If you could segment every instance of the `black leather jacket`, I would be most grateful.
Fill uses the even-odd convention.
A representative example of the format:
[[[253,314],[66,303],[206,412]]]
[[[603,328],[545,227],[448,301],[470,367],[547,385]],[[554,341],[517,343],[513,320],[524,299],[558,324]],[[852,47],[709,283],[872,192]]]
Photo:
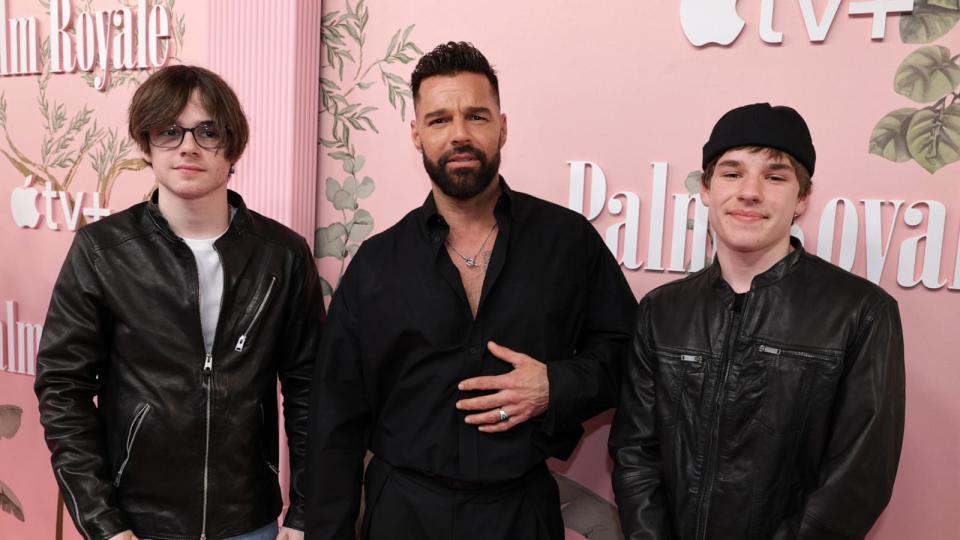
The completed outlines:
[[[897,303],[880,288],[807,253],[795,242],[795,251],[754,279],[738,317],[733,309],[735,294],[722,278],[718,262],[701,272],[653,290],[639,304],[632,352],[610,438],[610,452],[614,460],[613,483],[624,529],[628,539],[851,539],[864,537],[890,499],[899,460],[904,422],[904,374],[902,333]]]
[[[66,505],[78,529],[87,540],[101,540],[129,528],[139,536],[160,539],[221,538],[255,530],[276,519],[282,509],[278,469],[277,377],[281,383],[290,456],[290,507],[284,524],[302,530],[308,390],[323,318],[322,296],[313,257],[303,238],[278,223],[247,210],[240,196],[230,191],[229,204],[237,209],[227,232],[214,243],[223,265],[224,293],[211,356],[206,356],[200,321],[198,273],[193,253],[168,227],[153,201],[139,204],[79,230],[55,286],[39,350],[36,390],[54,471]]]

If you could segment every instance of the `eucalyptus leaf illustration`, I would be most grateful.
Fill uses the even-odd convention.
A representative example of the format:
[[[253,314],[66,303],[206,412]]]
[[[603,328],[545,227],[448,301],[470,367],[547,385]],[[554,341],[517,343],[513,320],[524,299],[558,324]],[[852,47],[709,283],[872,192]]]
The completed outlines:
[[[20,428],[21,424],[22,409],[15,405],[0,405],[0,439],[7,438],[12,438]]]
[[[408,64],[424,53],[411,39],[415,24],[395,30],[388,42],[383,56],[369,63],[364,52],[369,51],[367,29],[371,14],[364,0],[353,3],[347,0],[345,9],[323,13],[321,20],[321,36],[322,58],[320,85],[320,135],[317,146],[329,157],[339,162],[344,175],[341,179],[328,175],[323,181],[325,198],[341,216],[341,220],[315,230],[315,258],[333,257],[341,262],[337,283],[342,276],[348,259],[356,253],[360,245],[374,230],[374,218],[370,212],[360,207],[360,201],[371,196],[375,190],[375,179],[360,174],[366,163],[366,158],[358,152],[353,133],[380,134],[372,116],[379,111],[378,107],[366,103],[367,91],[379,84],[385,88],[390,106],[400,113],[401,121],[405,120],[406,107],[412,96],[406,79],[389,70],[400,64]],[[325,296],[332,295],[336,286],[324,279],[321,283]]]
[[[348,241],[359,243],[366,239],[372,231],[374,226],[373,216],[366,209],[358,209],[349,225]]]
[[[315,235],[315,258],[332,257],[342,261],[345,256],[345,243],[344,238],[346,234],[346,229],[343,223],[334,223],[327,227],[322,227],[317,229]]]
[[[344,190],[339,190],[335,195],[332,202],[335,209],[340,210],[355,210],[357,207],[356,197]]]
[[[935,101],[952,92],[960,83],[960,67],[947,48],[939,45],[922,47],[908,56],[900,65],[895,76],[895,91],[919,103],[927,103]]]
[[[684,180],[684,187],[690,195],[697,195],[700,193],[702,173],[704,172],[697,170],[690,172]]]
[[[373,179],[368,176],[363,178],[362,182],[357,186],[356,196],[361,199],[369,197],[373,193],[375,189],[375,185]]]
[[[914,114],[907,129],[906,140],[911,157],[928,171],[932,173],[945,166],[960,159],[960,103],[956,103],[939,111],[924,109]]]
[[[321,276],[320,281],[321,289],[323,296],[332,296],[333,292],[333,288],[327,280]]]
[[[871,134],[869,146],[869,153],[877,155],[894,162],[903,162],[911,159],[911,155],[907,145],[907,130],[913,116],[919,110],[911,108],[901,108],[890,113],[882,118],[877,124]]]
[[[2,482],[0,482],[0,510],[12,515],[21,522],[25,521],[24,511],[23,513],[22,505],[19,500],[9,487]]]
[[[956,11],[960,11],[960,0],[926,0],[925,4],[926,3],[932,6],[940,7],[944,9],[948,9]],[[923,0],[915,0],[915,3],[919,2],[923,2]]]
[[[325,183],[325,196],[328,201],[332,202],[334,197],[337,192],[341,190],[341,185],[336,179],[331,177],[327,177]]]
[[[915,0],[912,13],[900,15],[900,30],[901,40],[905,43],[930,43],[948,33],[960,20],[960,8],[955,0]]]

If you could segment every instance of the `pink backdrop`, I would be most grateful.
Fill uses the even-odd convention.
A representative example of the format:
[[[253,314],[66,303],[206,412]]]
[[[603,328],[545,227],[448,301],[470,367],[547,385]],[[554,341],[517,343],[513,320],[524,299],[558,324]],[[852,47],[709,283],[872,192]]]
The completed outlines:
[[[208,65],[223,73],[245,101],[254,129],[250,152],[240,164],[236,185],[252,205],[309,234],[312,225],[304,216],[315,204],[316,227],[342,222],[358,231],[343,247],[321,234],[322,245],[346,249],[370,231],[381,231],[422,201],[430,185],[408,136],[412,104],[401,87],[420,52],[448,39],[473,41],[491,60],[501,74],[501,97],[510,132],[501,170],[514,188],[569,205],[571,161],[590,161],[602,168],[607,182],[606,199],[618,192],[634,192],[641,202],[637,249],[643,267],[625,272],[637,296],[683,274],[647,270],[654,162],[668,163],[662,256],[664,268],[670,262],[674,193],[685,193],[684,178],[699,164],[699,150],[714,121],[727,109],[756,100],[795,106],[808,119],[820,156],[809,213],[797,221],[811,250],[817,248],[822,210],[835,196],[852,199],[859,223],[852,271],[866,276],[866,233],[863,199],[905,200],[895,221],[891,204],[884,205],[882,239],[893,226],[892,240],[880,282],[901,303],[907,351],[908,398],[906,440],[893,500],[870,538],[956,538],[960,475],[960,410],[953,390],[960,381],[955,325],[958,303],[954,274],[960,223],[960,163],[948,164],[931,175],[914,160],[897,163],[867,153],[872,129],[885,114],[903,107],[923,107],[895,91],[894,78],[902,61],[925,44],[901,42],[898,16],[887,17],[885,40],[870,40],[872,18],[846,14],[851,2],[842,2],[825,42],[814,44],[807,37],[798,2],[777,2],[773,24],[785,36],[782,45],[765,44],[759,36],[761,0],[740,0],[736,8],[747,25],[733,45],[696,48],[687,41],[680,26],[680,2],[643,3],[621,0],[598,3],[584,0],[466,3],[436,0],[323,2],[326,47],[320,54],[326,93],[319,132],[324,141],[315,185],[309,153],[315,151],[311,104],[316,66],[316,2],[302,0],[279,6],[265,0],[181,2],[171,8],[185,30],[175,54],[180,61]],[[53,538],[56,493],[37,416],[32,377],[8,363],[7,301],[16,303],[15,322],[42,324],[52,285],[71,237],[57,205],[52,213],[62,230],[51,231],[43,220],[33,229],[17,227],[12,218],[9,195],[0,195],[0,319],[4,363],[0,364],[0,403],[23,408],[22,428],[11,438],[0,438],[0,480],[17,494],[27,521],[0,512],[0,538]],[[940,201],[946,208],[941,264],[934,272],[948,285],[903,287],[897,283],[899,251],[904,241],[926,232],[927,218],[916,228],[904,223],[906,206],[922,200]],[[0,77],[0,89],[6,102],[6,137],[0,137],[0,149],[17,158],[10,144],[38,162],[45,133],[36,76]],[[125,108],[134,86],[126,84],[99,93],[78,74],[57,74],[47,83],[47,102],[62,103],[69,117],[87,105],[100,128],[125,129]],[[606,446],[608,414],[590,423],[589,434],[569,463],[555,463],[553,468],[606,497],[610,495]],[[153,183],[147,170],[120,174],[111,195],[109,207],[116,211],[140,200]],[[49,18],[39,0],[7,0],[7,17],[36,16],[41,39],[49,35]],[[98,142],[80,164],[70,193],[96,191],[98,175],[89,162]],[[23,175],[0,153],[0,181],[8,194],[23,184]],[[321,274],[334,286],[343,263],[336,256],[320,258]],[[605,206],[594,222],[602,234],[622,219]],[[932,42],[960,54],[959,26]],[[132,2],[93,0],[92,9],[112,9]],[[342,137],[347,124],[353,154],[343,156]],[[818,17],[829,2],[813,1]],[[78,149],[87,123],[69,148]],[[73,1],[74,14],[86,8],[86,2]],[[625,238],[621,233],[617,255],[622,258]],[[352,110],[331,96],[344,95]],[[53,169],[60,179],[67,169]]]
[[[883,205],[883,242],[892,225],[893,234],[880,284],[898,299],[903,317],[906,346],[907,396],[906,438],[893,500],[870,536],[873,540],[957,538],[960,472],[955,458],[960,452],[960,411],[955,390],[960,378],[956,325],[960,296],[956,290],[897,285],[898,254],[903,240],[926,233],[927,221],[910,228],[903,219],[907,206],[921,200],[937,200],[947,206],[942,261],[936,275],[953,285],[960,221],[960,163],[949,164],[931,175],[913,160],[897,164],[867,152],[872,130],[882,116],[901,107],[925,107],[894,91],[894,76],[902,60],[925,44],[901,42],[898,15],[887,16],[885,40],[871,40],[872,17],[847,15],[850,2],[842,2],[824,43],[810,43],[798,2],[777,2],[772,26],[785,35],[782,45],[765,44],[759,36],[761,0],[740,0],[736,9],[747,24],[737,40],[729,46],[693,47],[685,37],[680,22],[680,2],[589,1],[585,0],[461,3],[438,0],[412,0],[405,2],[367,2],[363,70],[385,54],[395,33],[416,24],[406,37],[425,52],[446,40],[468,40],[481,49],[499,71],[502,108],[508,117],[509,138],[503,152],[502,172],[513,187],[565,205],[569,203],[570,161],[591,161],[601,166],[607,181],[607,198],[624,190],[640,197],[639,260],[647,261],[654,161],[669,163],[662,255],[664,268],[670,263],[674,193],[683,193],[686,175],[699,167],[700,149],[716,119],[731,107],[764,100],[797,108],[809,122],[819,156],[809,212],[798,221],[810,250],[816,251],[821,215],[829,200],[842,196],[854,201],[859,224],[852,272],[866,276],[866,232],[863,199],[906,200],[894,223],[892,204]],[[376,65],[362,81],[374,84],[367,90],[354,89],[347,101],[379,108],[368,114],[379,131],[351,129],[351,141],[366,161],[359,177],[371,176],[377,190],[357,203],[373,217],[375,232],[384,229],[422,201],[430,186],[408,134],[412,106],[408,100],[405,120],[391,103],[379,67],[407,80],[414,64],[395,61]],[[591,423],[590,433],[569,463],[554,463],[552,468],[609,497],[608,414]],[[683,274],[649,270],[624,270],[637,296]],[[321,75],[345,90],[353,86],[358,65],[347,59],[342,79],[336,62]],[[346,221],[320,189],[317,218],[320,225]],[[324,155],[319,176],[344,181],[343,161]],[[347,11],[346,1],[326,1],[327,25],[334,25]],[[960,54],[960,26],[932,42]],[[605,209],[594,222],[601,234],[623,218]],[[321,259],[322,274],[335,283],[341,262],[333,257]],[[332,111],[322,116],[321,137],[331,139]],[[344,29],[343,46],[357,60],[359,47]],[[818,19],[829,2],[813,2]],[[837,225],[835,245],[839,245],[841,225]],[[617,255],[623,256],[623,235]]]

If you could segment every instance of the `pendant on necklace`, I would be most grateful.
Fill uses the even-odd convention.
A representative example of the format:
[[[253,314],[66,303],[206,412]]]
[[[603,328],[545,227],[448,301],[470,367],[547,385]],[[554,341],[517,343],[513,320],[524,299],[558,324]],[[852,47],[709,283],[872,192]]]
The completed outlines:
[[[474,268],[478,266],[478,264],[474,258],[466,258],[465,257],[464,262],[467,267]]]

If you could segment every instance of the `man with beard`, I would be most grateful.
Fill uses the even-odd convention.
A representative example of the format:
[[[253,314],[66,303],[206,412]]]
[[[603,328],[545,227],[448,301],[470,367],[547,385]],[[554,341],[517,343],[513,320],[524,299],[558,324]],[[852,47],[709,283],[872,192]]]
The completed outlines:
[[[410,81],[417,115],[410,132],[433,184],[425,202],[395,225],[362,244],[333,298],[312,390],[308,478],[310,507],[306,535],[312,539],[355,539],[364,454],[374,454],[362,482],[367,494],[362,536],[367,539],[562,539],[564,535],[557,487],[545,465],[547,457],[568,458],[583,432],[581,423],[615,403],[621,358],[625,352],[635,300],[614,258],[587,220],[574,212],[511,189],[499,174],[500,150],[507,137],[506,116],[500,112],[497,76],[482,54],[468,43],[442,44],[419,61]]]

